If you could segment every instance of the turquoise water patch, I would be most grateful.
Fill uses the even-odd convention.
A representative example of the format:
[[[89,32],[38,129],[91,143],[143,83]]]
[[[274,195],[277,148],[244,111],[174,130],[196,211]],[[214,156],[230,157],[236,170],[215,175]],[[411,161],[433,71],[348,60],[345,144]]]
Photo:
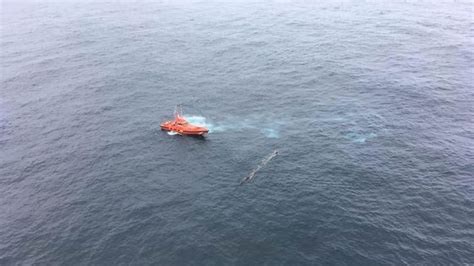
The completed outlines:
[[[369,139],[373,138],[377,136],[377,134],[373,133],[366,133],[368,134],[352,132],[345,135],[345,138],[350,140],[355,143],[364,143]]]
[[[244,119],[238,119],[234,118],[223,122],[210,122],[206,117],[200,116],[191,115],[189,116],[184,116],[187,121],[192,124],[199,126],[205,127],[209,129],[209,133],[225,132],[230,130],[235,131],[239,131],[248,130],[257,131],[264,135],[265,137],[270,138],[279,138],[280,135],[278,130],[274,128],[266,126],[262,128],[261,126],[262,122],[256,120]]]

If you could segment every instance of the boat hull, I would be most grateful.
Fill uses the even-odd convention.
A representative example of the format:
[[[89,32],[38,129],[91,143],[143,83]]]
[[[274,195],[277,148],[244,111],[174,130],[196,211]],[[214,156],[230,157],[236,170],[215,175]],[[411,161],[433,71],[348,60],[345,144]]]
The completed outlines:
[[[167,122],[160,125],[161,129],[161,130],[175,132],[181,135],[196,136],[204,136],[208,133],[208,129],[191,125],[178,125],[174,124],[171,122]]]

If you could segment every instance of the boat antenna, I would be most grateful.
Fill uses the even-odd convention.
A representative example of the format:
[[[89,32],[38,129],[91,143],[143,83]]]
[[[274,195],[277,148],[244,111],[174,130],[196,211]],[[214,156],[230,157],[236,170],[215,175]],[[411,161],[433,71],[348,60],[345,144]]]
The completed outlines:
[[[182,104],[178,104],[175,108],[175,118],[182,117]]]

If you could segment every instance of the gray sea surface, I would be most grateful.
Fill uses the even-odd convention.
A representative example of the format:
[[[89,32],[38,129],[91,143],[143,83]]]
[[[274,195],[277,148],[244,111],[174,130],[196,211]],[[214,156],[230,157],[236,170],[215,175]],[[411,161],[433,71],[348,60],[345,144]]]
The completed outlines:
[[[176,1],[1,1],[0,6],[1,26],[0,33],[0,265],[405,265],[474,265],[474,28],[473,1]],[[209,127],[211,133],[204,139],[171,135],[160,130],[159,124],[172,118],[174,107],[181,102],[188,121]],[[262,160],[277,149],[279,154],[255,172],[251,182],[239,187],[240,180],[254,171]]]

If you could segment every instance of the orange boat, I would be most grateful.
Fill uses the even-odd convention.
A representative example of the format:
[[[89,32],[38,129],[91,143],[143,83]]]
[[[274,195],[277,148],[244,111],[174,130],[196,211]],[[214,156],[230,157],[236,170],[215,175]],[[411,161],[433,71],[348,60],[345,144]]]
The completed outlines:
[[[182,110],[180,106],[177,106],[175,112],[175,119],[170,121],[165,122],[160,125],[161,129],[162,130],[166,131],[175,132],[181,135],[200,136],[205,136],[205,134],[207,134],[209,130],[207,128],[194,125],[190,124],[182,115]]]

